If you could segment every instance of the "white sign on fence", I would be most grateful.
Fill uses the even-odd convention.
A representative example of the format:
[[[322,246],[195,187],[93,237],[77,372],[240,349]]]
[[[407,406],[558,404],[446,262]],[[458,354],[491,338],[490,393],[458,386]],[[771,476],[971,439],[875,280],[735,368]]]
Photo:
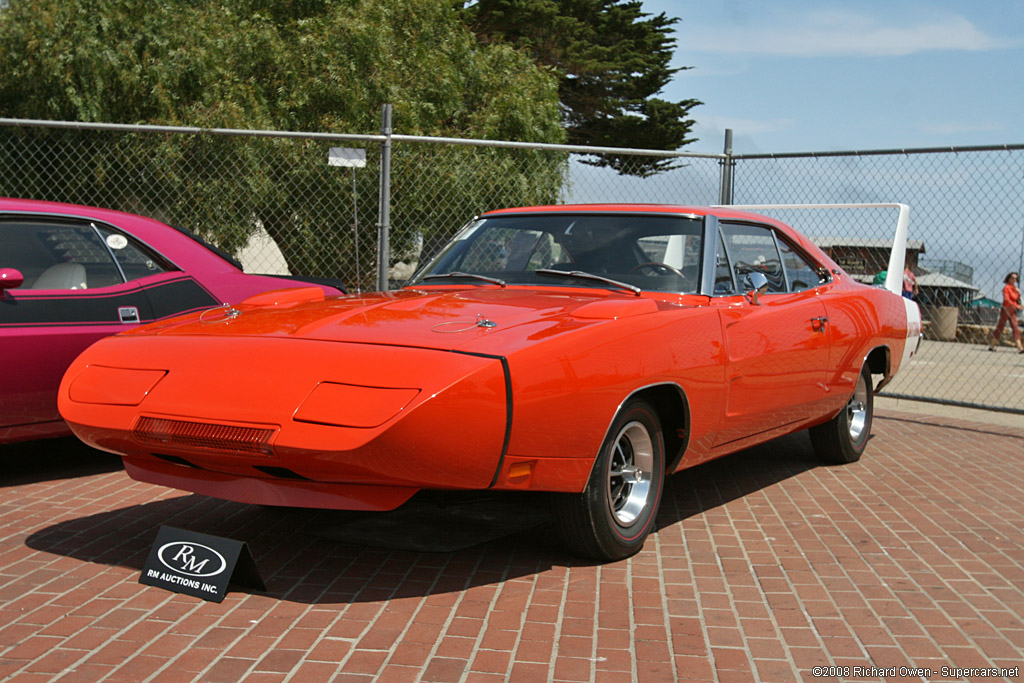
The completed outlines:
[[[329,155],[328,162],[330,166],[362,168],[366,165],[366,149],[361,149],[334,147],[329,149]]]

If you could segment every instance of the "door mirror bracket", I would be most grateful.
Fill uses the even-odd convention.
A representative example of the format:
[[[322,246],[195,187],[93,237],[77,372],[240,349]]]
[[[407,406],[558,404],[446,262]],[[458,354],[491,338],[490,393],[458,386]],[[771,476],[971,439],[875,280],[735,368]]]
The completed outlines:
[[[757,272],[751,272],[746,276],[747,284],[751,289],[745,294],[752,305],[760,305],[759,296],[767,291],[768,283],[767,277],[763,273]]]

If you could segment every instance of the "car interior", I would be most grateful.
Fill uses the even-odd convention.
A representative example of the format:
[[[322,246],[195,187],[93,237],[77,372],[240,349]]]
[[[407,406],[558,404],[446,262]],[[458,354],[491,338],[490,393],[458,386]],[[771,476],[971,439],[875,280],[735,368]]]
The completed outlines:
[[[701,224],[699,220],[678,216],[558,214],[543,214],[527,216],[501,216],[488,219],[456,241],[422,273],[435,275],[453,272],[474,273],[516,283],[562,285],[537,270],[579,271],[608,278],[649,290],[677,292],[696,292],[699,282],[699,267],[701,255]]]
[[[69,222],[18,218],[14,219],[0,219],[0,241],[4,246],[0,267],[19,269],[25,279],[25,290],[83,290],[116,285],[173,268],[131,237],[112,228],[94,223]]]

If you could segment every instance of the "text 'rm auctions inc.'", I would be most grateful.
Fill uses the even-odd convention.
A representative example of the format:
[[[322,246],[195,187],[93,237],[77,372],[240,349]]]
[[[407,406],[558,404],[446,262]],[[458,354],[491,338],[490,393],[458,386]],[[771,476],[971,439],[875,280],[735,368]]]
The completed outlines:
[[[904,666],[900,667],[846,666],[825,666],[823,667],[814,667],[811,672],[813,677],[861,677],[866,678],[889,677],[916,677],[927,678],[936,677],[960,679],[965,678],[1018,678],[1020,674],[1020,667],[1004,668],[991,667],[983,668],[967,668],[944,666],[938,669],[922,668]]]

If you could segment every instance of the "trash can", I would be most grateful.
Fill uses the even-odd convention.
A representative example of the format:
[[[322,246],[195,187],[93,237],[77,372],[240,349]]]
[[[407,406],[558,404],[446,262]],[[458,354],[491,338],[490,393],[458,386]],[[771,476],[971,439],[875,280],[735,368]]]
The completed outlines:
[[[932,314],[932,325],[934,333],[936,339],[944,341],[955,341],[958,322],[958,308],[950,306],[941,306],[933,309]]]

